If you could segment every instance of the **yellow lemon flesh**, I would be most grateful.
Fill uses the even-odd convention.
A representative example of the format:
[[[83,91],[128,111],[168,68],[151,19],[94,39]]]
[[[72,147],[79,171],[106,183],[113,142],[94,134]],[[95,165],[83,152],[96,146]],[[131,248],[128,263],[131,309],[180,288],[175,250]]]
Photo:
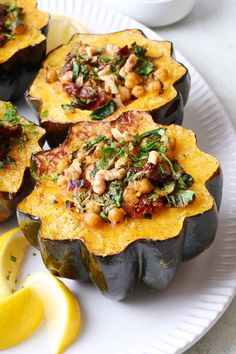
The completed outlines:
[[[47,37],[47,52],[48,52],[63,44],[66,44],[75,33],[86,33],[88,32],[86,28],[79,22],[73,19],[69,18],[65,16],[56,15],[52,15],[50,19],[48,36]]]
[[[22,233],[18,227],[7,232],[0,236],[0,299],[10,295],[14,292],[17,280],[17,275],[22,261],[27,248],[29,244],[25,237]]]
[[[21,342],[31,335],[37,329],[41,322],[43,314],[42,306],[40,300],[33,290],[29,288],[23,288],[12,295],[1,300],[0,301],[0,350],[9,348]]]
[[[26,288],[32,288],[37,294],[42,304],[44,316],[49,332],[49,339],[53,349],[53,353],[58,354],[62,353],[77,337],[80,331],[80,327],[81,323],[80,318],[80,307],[75,297],[69,289],[59,280],[54,276],[49,273],[43,273],[39,272],[33,274],[27,278],[24,284]]]

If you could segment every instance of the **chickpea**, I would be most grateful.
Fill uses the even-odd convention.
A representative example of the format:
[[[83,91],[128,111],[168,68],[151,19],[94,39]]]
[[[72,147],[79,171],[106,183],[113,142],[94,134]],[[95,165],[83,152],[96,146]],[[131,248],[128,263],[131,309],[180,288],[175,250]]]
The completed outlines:
[[[127,89],[132,89],[136,86],[140,84],[142,81],[141,77],[137,74],[133,72],[129,72],[126,77],[125,80],[125,87],[129,88]]]
[[[162,86],[160,81],[158,80],[151,80],[147,82],[146,90],[150,93],[151,93],[159,95],[162,89]]]
[[[137,98],[142,97],[144,95],[145,91],[144,87],[140,85],[135,86],[132,90],[132,95],[136,97]]]
[[[131,94],[130,90],[126,87],[119,85],[119,90],[120,98],[121,102],[129,101],[131,98]]]
[[[158,79],[163,82],[164,81],[166,80],[168,76],[168,72],[167,70],[163,68],[158,68],[160,69],[157,69],[154,73],[155,78]]]
[[[94,156],[97,158],[101,158],[102,157],[101,148],[105,145],[101,142],[99,143],[98,144],[94,152]]]
[[[149,179],[145,178],[143,178],[143,179],[139,181],[135,181],[135,187],[139,195],[146,193],[148,193],[152,191],[154,187],[150,181]]]
[[[89,213],[93,213],[98,214],[101,210],[101,206],[98,205],[95,201],[91,200],[86,204],[86,211]]]
[[[171,150],[175,150],[176,146],[176,139],[174,137],[170,137],[168,140],[168,146]]]
[[[126,213],[123,208],[114,207],[114,208],[109,211],[108,214],[108,218],[111,223],[114,224],[121,222],[123,222],[124,218]]]
[[[56,81],[58,77],[56,70],[52,68],[48,68],[50,69],[45,69],[45,76],[46,80],[48,83],[52,83]]]
[[[84,216],[85,223],[89,226],[96,228],[101,226],[103,221],[102,220],[102,219],[98,214],[94,213],[85,213]]]
[[[25,24],[21,24],[17,26],[14,31],[16,33],[14,34],[20,35],[24,34],[27,30],[28,28],[29,27]]]
[[[126,203],[130,206],[134,206],[139,202],[139,198],[136,195],[136,191],[133,186],[134,185],[130,185],[126,187],[123,194],[123,198]]]

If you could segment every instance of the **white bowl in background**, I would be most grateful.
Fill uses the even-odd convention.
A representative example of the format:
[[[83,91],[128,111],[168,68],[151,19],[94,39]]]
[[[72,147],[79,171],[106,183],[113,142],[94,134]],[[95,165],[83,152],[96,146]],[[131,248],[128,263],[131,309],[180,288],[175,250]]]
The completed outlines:
[[[150,27],[156,27],[168,25],[176,22],[180,20],[186,16],[192,9],[196,0],[100,0],[105,4],[137,20]]]

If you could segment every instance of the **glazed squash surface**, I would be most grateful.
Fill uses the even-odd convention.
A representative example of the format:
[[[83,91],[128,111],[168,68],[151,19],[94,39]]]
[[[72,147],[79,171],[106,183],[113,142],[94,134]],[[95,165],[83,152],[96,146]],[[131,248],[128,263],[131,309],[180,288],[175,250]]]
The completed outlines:
[[[49,176],[53,172],[61,173],[63,167],[62,160],[67,160],[76,146],[80,146],[91,137],[97,136],[112,128],[125,129],[133,135],[138,132],[139,134],[162,127],[154,123],[149,115],[136,112],[128,112],[126,116],[112,122],[89,123],[83,122],[73,126],[69,135],[64,144],[57,148],[49,151],[36,154],[33,160],[33,165],[38,176],[39,180],[34,190],[18,207],[18,213],[33,216],[41,220],[40,237],[46,240],[82,240],[89,252],[97,256],[107,256],[121,253],[127,246],[140,239],[146,239],[156,241],[165,241],[179,236],[184,227],[186,218],[201,215],[213,209],[215,204],[214,200],[206,188],[206,184],[214,175],[219,173],[219,162],[211,156],[200,151],[197,147],[194,133],[179,126],[173,125],[165,127],[167,136],[176,138],[175,158],[184,170],[193,177],[195,182],[191,188],[195,193],[195,200],[190,204],[182,208],[172,208],[164,207],[157,211],[151,220],[147,219],[129,219],[122,223],[113,225],[105,223],[99,228],[90,227],[84,223],[83,214],[77,213],[65,208],[64,199],[57,184],[44,175]],[[53,203],[56,196],[57,204]],[[50,165],[53,167],[50,174]]]
[[[14,4],[16,3],[18,7],[22,7],[24,14],[24,24],[28,27],[26,32],[23,34],[14,34],[14,40],[7,41],[5,45],[1,47],[0,54],[0,63],[4,63],[10,58],[17,52],[29,46],[38,44],[45,40],[45,36],[40,31],[48,24],[49,18],[49,14],[42,12],[37,9],[37,2],[34,0],[27,1],[23,0],[13,1],[10,2],[6,0],[1,0],[0,4],[10,4],[8,3]]]
[[[134,43],[139,46],[147,50],[145,55],[150,58],[154,64],[155,68],[164,69],[169,74],[161,80],[162,85],[162,89],[160,93],[146,91],[141,97],[134,97],[123,104],[105,118],[105,120],[114,120],[123,112],[131,110],[149,111],[156,122],[164,124],[170,124],[176,122],[181,125],[183,114],[183,106],[187,100],[190,87],[190,81],[187,69],[181,64],[175,61],[172,57],[172,45],[170,42],[158,41],[152,41],[148,39],[138,30],[127,30],[120,32],[102,35],[82,34],[74,35],[70,42],[66,45],[60,47],[49,54],[28,92],[27,97],[28,102],[34,106],[38,112],[40,122],[46,129],[51,139],[49,137],[49,143],[54,146],[61,142],[65,136],[71,123],[76,122],[92,120],[91,110],[78,108],[73,109],[73,112],[69,109],[64,110],[62,106],[67,107],[71,105],[71,98],[65,91],[60,81],[48,82],[45,78],[45,68],[56,70],[58,75],[65,62],[67,56],[73,49],[76,45],[81,44],[90,46],[94,48],[100,48],[106,45],[122,48],[127,45],[130,49]],[[57,134],[62,136],[58,141],[52,136],[56,128]]]
[[[39,143],[42,142],[45,131],[41,128],[26,120],[18,114],[13,106],[8,102],[4,102],[0,101],[0,222],[4,219],[3,211],[5,207],[9,208],[8,214],[12,212],[13,204],[16,195],[22,188],[25,181],[30,181],[26,174],[27,168],[29,170],[31,154],[41,150]],[[10,129],[17,129],[20,131],[16,135],[12,134],[8,136]]]
[[[37,9],[37,2],[34,0],[27,0],[12,1],[0,0],[0,9],[2,18],[2,22],[0,28],[0,99],[6,101],[14,100],[24,93],[26,89],[38,70],[46,54],[46,37],[48,28],[49,14],[41,11]]]

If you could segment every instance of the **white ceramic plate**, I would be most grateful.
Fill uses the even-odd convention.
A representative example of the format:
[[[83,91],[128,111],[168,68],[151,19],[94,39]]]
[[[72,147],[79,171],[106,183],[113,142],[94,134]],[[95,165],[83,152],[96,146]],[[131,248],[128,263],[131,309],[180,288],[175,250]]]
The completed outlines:
[[[158,293],[154,291],[142,288],[123,302],[114,303],[106,299],[91,284],[81,284],[71,281],[65,281],[78,297],[81,304],[83,316],[83,326],[81,337],[65,353],[72,354],[166,354],[181,353],[188,348],[209,330],[226,309],[235,294],[236,288],[236,136],[230,121],[213,93],[198,73],[187,60],[177,53],[177,59],[181,61],[189,68],[192,78],[192,86],[190,98],[186,108],[184,125],[194,130],[197,135],[200,148],[214,155],[220,159],[224,173],[224,190],[219,227],[216,240],[210,248],[197,258],[182,265],[173,283],[169,289]],[[39,7],[52,13],[63,14],[78,19],[93,33],[111,32],[128,28],[141,28],[149,38],[155,39],[159,38],[154,32],[135,21],[104,8],[95,2],[90,2],[86,0],[39,0]],[[20,345],[3,353],[33,354],[51,353],[49,349],[45,329],[41,328],[35,335]],[[33,257],[33,249],[30,249],[24,268],[22,276],[44,268],[39,254]],[[17,224],[14,217],[0,228],[2,232]],[[20,111],[32,119],[32,112],[23,104],[19,104]]]

